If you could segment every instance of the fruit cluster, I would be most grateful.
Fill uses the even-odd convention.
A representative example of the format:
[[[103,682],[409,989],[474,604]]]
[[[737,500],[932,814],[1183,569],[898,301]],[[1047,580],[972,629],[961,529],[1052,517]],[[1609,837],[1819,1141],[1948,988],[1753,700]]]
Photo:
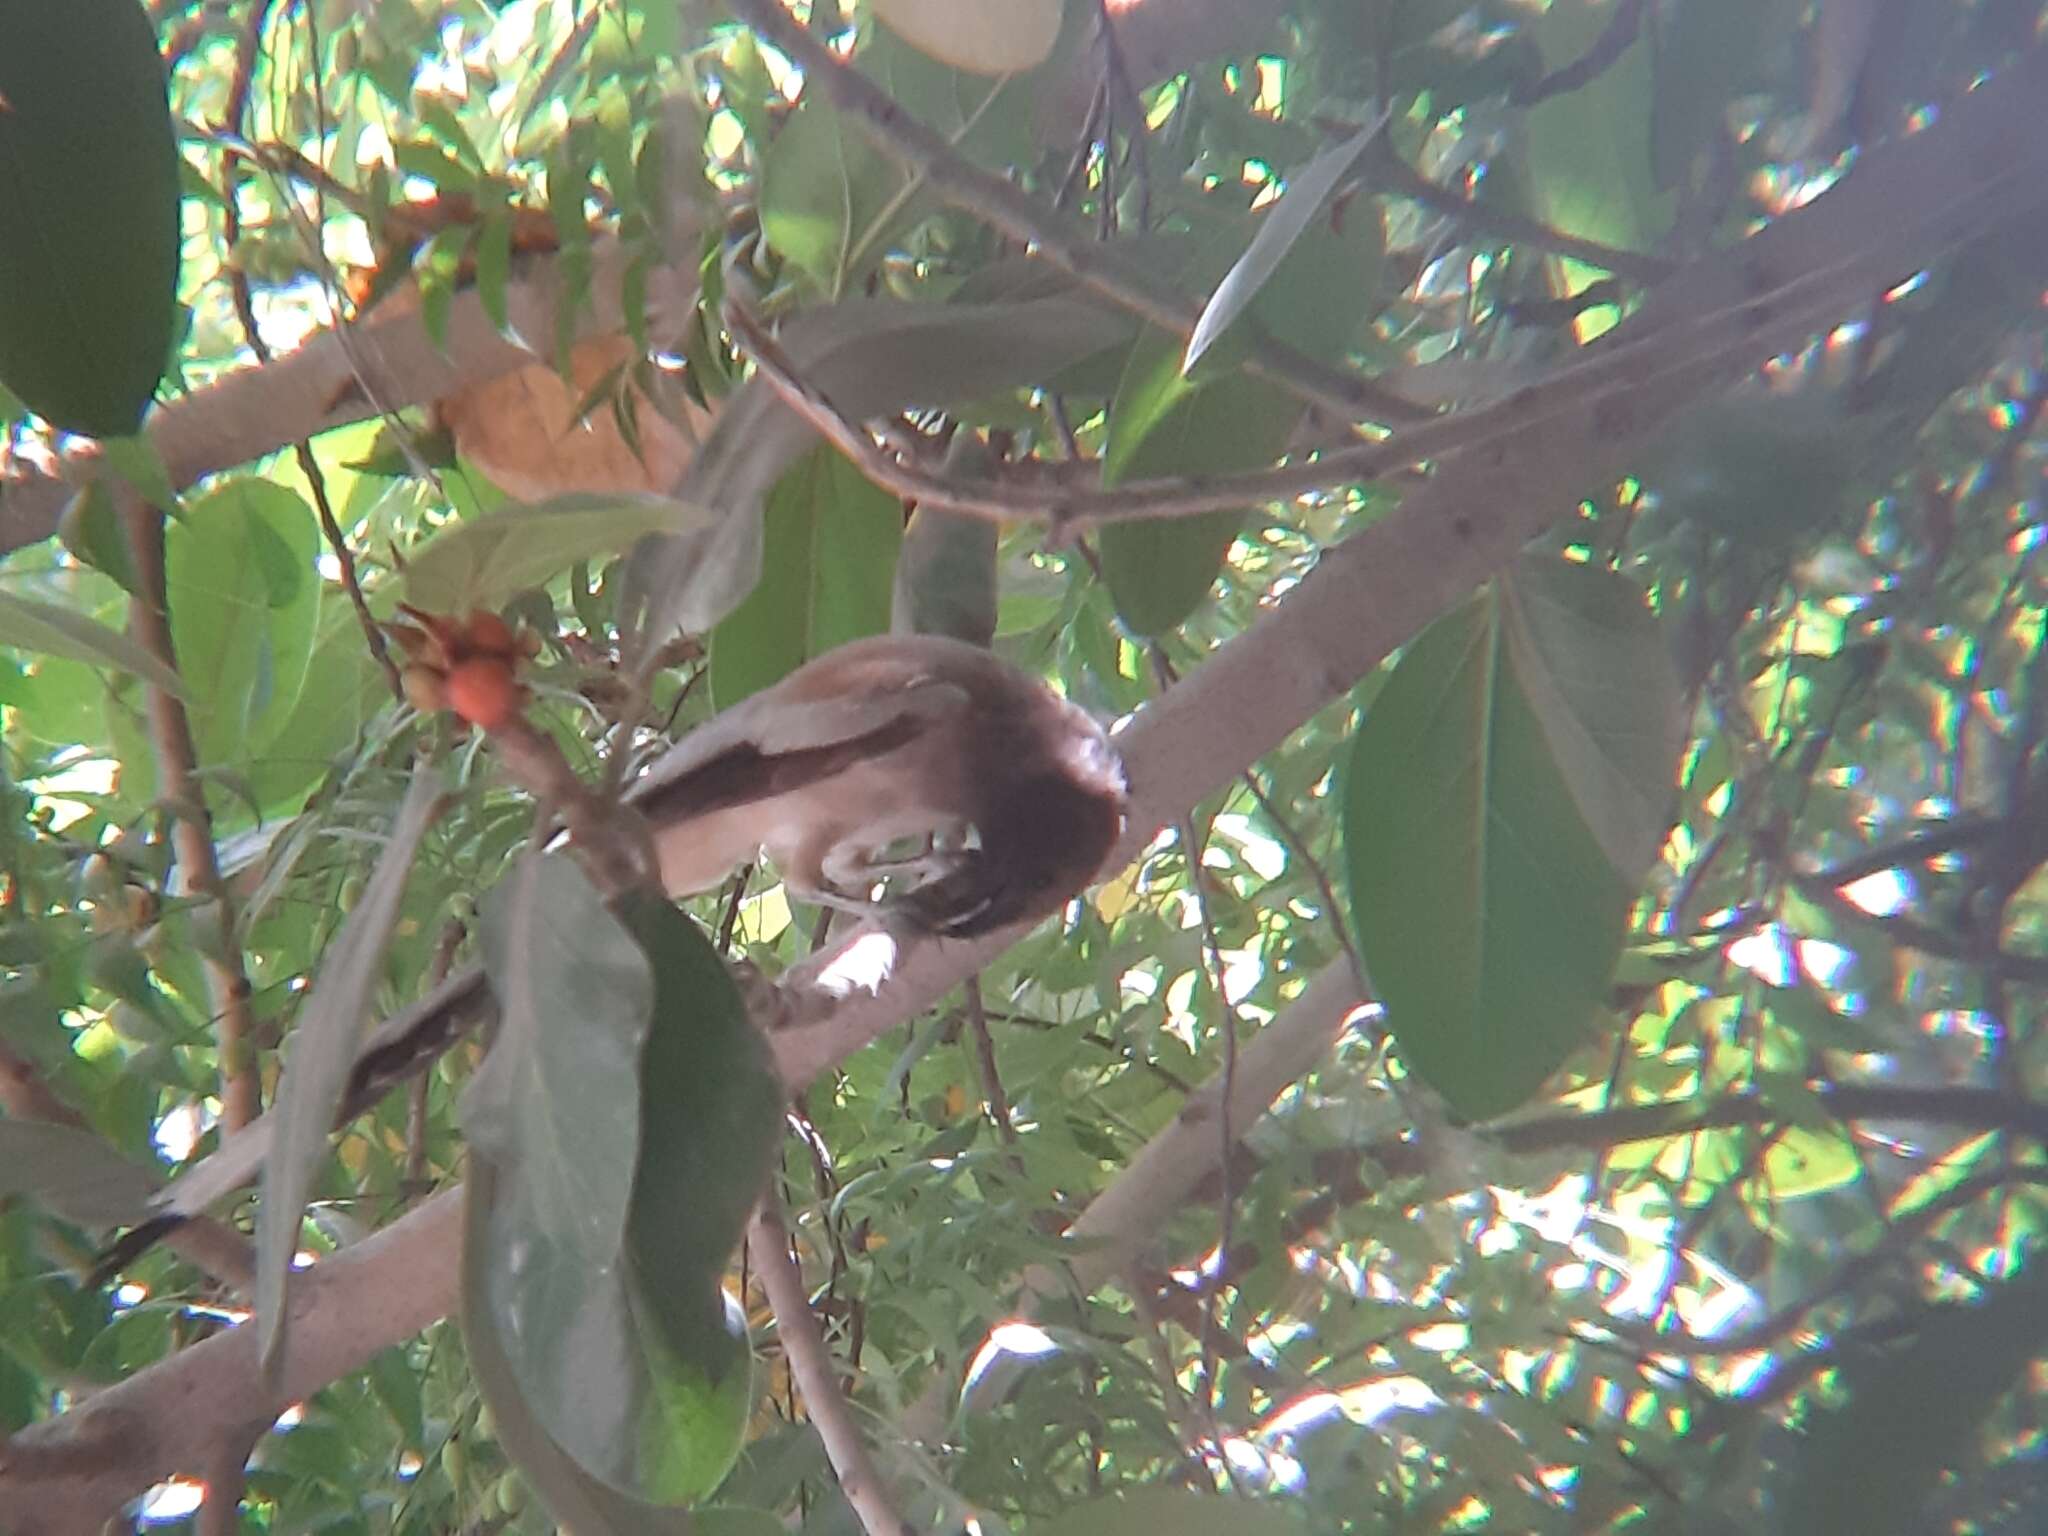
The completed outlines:
[[[392,622],[386,626],[407,657],[400,677],[408,701],[424,713],[446,711],[487,732],[499,729],[520,714],[528,694],[519,677],[523,665],[539,653],[540,639],[535,632],[510,625],[495,613],[479,610],[461,618],[425,612],[404,604],[400,607],[411,623]]]

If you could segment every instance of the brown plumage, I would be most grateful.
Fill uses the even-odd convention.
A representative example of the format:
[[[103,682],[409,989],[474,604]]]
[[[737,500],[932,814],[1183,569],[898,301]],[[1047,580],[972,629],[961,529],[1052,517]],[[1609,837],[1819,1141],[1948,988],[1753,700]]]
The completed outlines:
[[[651,822],[665,886],[675,895],[705,890],[764,848],[794,893],[814,900],[875,913],[904,927],[963,938],[1052,911],[1089,882],[1121,832],[1127,790],[1120,760],[1100,725],[1037,679],[977,647],[941,637],[876,637],[834,649],[695,730],[647,771],[631,797]],[[877,904],[870,893],[886,877],[889,893]]]

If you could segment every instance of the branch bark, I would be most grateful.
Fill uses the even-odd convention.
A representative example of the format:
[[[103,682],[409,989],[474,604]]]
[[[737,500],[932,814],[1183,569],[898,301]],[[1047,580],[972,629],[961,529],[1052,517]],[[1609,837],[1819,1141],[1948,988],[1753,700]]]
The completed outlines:
[[[458,293],[450,307],[444,345],[436,346],[416,312],[397,305],[381,306],[342,335],[332,328],[271,363],[227,375],[154,411],[145,428],[178,489],[347,423],[437,399],[462,387],[533,364],[535,354],[504,339],[489,319],[477,292]],[[85,447],[63,459],[56,476],[35,473],[18,463],[0,478],[0,554],[50,537],[73,490],[101,472],[97,447]],[[556,335],[559,257],[534,257],[505,288],[509,331],[546,339]],[[616,241],[597,241],[586,309],[578,316],[577,338],[613,333],[624,324],[619,298],[626,257]],[[655,267],[647,276],[647,313],[656,335],[663,317],[683,314],[696,291],[696,272],[687,265]]]
[[[251,989],[235,939],[234,904],[219,869],[204,789],[198,780],[196,747],[182,699],[154,684],[146,689],[159,799],[169,808],[171,841],[187,888],[212,906],[219,937],[217,947],[202,952],[202,965],[207,978],[219,1059],[222,1125],[230,1134],[253,1122],[262,1112],[250,1003]],[[130,627],[138,643],[175,675],[179,667],[171,631],[162,515],[125,486],[115,494],[124,522],[138,590],[130,605]]]
[[[771,1190],[750,1223],[748,1249],[754,1271],[774,1311],[783,1352],[811,1423],[817,1430],[844,1495],[868,1536],[906,1536],[911,1529],[891,1504],[888,1491],[854,1423],[847,1399],[839,1387],[838,1368],[811,1307],[798,1262],[791,1252],[790,1237],[776,1208],[780,1198]]]
[[[241,1326],[196,1344],[16,1436],[0,1472],[0,1499],[10,1536],[94,1536],[115,1509],[173,1471],[203,1472],[229,1435],[245,1428],[260,1432],[292,1403],[365,1366],[380,1349],[414,1334],[450,1311],[456,1294],[461,1236],[461,1192],[454,1189],[427,1201],[387,1228],[298,1275],[288,1293],[292,1313],[275,1386],[265,1387],[256,1356],[256,1329]],[[95,1446],[91,1456],[66,1456],[67,1446]]]

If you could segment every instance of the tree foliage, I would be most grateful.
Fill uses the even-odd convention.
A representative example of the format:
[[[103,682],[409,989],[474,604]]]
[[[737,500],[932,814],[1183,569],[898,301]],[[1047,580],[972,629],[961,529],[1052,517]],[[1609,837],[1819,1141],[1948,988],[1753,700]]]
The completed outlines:
[[[2048,16],[2036,0],[1368,0],[872,0],[305,0],[0,2],[0,547],[0,1531],[29,1536],[138,1521],[224,1531],[1117,1531],[2019,1531],[2039,1526],[2048,990],[2048,329]],[[881,938],[795,901],[767,866],[676,908],[639,885],[622,787],[662,744],[843,642],[896,627],[980,640],[1119,727],[1134,796],[1120,855],[1055,919],[976,944],[896,938],[879,991],[843,979]]]

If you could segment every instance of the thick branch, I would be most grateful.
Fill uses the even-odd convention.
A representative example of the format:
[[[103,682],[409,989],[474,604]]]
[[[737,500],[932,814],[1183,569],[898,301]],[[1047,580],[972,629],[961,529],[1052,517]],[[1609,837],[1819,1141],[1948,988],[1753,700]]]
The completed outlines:
[[[475,291],[464,291],[450,305],[444,346],[434,343],[415,308],[381,305],[342,338],[329,329],[272,363],[231,373],[152,412],[146,428],[175,485],[181,489],[208,475],[234,467],[339,426],[442,397],[464,386],[533,364],[534,354],[500,337]],[[98,472],[97,448],[82,448],[63,463],[60,479],[22,472],[0,479],[0,553],[48,538],[74,488]],[[558,258],[533,258],[505,288],[510,330],[543,343],[555,335]],[[618,300],[624,257],[616,242],[598,241],[587,307],[575,328],[578,338],[616,332],[624,323]],[[685,268],[660,267],[648,274],[647,311],[656,335],[664,318],[682,314],[695,292],[695,273]]]
[[[96,1394],[73,1411],[21,1431],[0,1471],[0,1499],[10,1536],[82,1536],[97,1532],[114,1509],[172,1471],[203,1472],[226,1435],[244,1428],[264,1429],[291,1403],[364,1366],[380,1349],[414,1334],[448,1312],[456,1297],[461,1239],[461,1193],[457,1189],[435,1197],[367,1239],[297,1275],[288,1293],[291,1315],[276,1385],[266,1388],[256,1360],[256,1330],[244,1326],[216,1335]],[[90,1458],[67,1458],[63,1449],[76,1443],[101,1446]],[[102,1446],[102,1429],[118,1429]]]

